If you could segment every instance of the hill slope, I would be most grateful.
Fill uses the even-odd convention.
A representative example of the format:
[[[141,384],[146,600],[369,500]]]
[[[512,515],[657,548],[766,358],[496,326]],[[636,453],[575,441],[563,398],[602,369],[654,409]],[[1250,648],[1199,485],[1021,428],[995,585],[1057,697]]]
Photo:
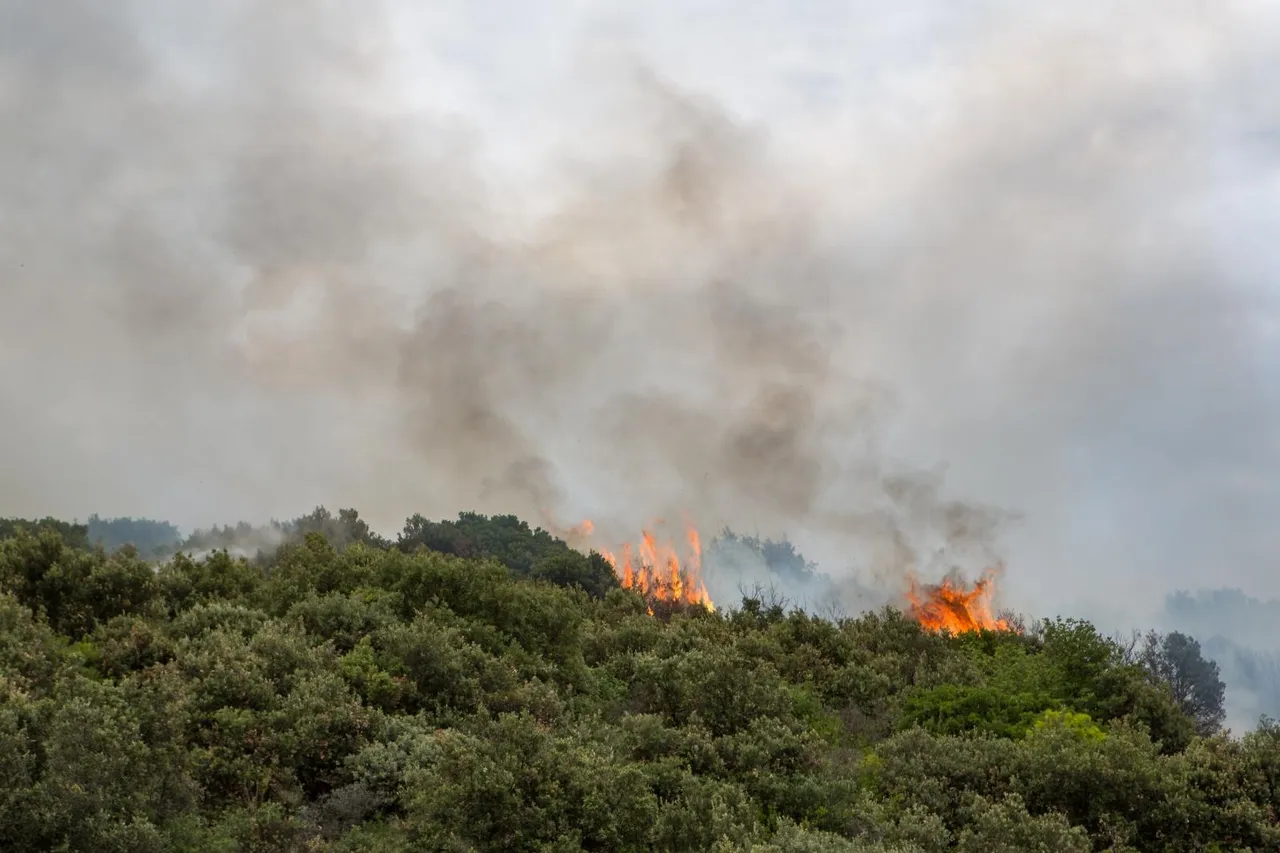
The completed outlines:
[[[1274,849],[1280,842],[1280,730],[1267,724],[1241,741],[1200,737],[1168,693],[1085,622],[1052,621],[1027,632],[937,636],[892,611],[834,622],[752,601],[713,614],[699,607],[654,608],[599,574],[599,563],[513,520],[464,515],[456,522],[410,521],[398,546],[372,537],[304,533],[257,561],[216,552],[197,561],[180,555],[156,568],[131,550],[92,550],[75,528],[7,526],[0,553],[0,849],[128,850],[898,851]]]

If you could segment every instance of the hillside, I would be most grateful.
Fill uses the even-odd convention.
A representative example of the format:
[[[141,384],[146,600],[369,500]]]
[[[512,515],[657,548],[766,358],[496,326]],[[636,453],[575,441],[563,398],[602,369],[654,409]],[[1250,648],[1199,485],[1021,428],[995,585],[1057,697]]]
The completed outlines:
[[[1081,621],[1046,621],[1019,630],[934,633],[895,609],[832,621],[752,598],[707,607],[644,598],[620,585],[602,555],[585,556],[514,518],[464,514],[455,522],[411,518],[397,542],[384,541],[346,511],[282,529],[279,549],[236,558],[224,550],[154,564],[129,546],[111,553],[91,546],[82,527],[6,522],[0,529],[0,846],[5,851],[466,850],[552,851],[1177,851],[1275,849],[1280,845],[1280,728],[1268,722],[1240,740],[1215,734],[1139,659]]]

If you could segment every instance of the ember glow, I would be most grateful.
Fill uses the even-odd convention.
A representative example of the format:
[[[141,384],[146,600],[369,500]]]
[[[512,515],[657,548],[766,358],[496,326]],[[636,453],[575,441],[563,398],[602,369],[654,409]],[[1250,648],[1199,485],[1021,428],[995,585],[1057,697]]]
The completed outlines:
[[[600,550],[618,575],[624,588],[638,590],[648,601],[681,602],[688,604],[699,604],[710,610],[715,609],[701,577],[701,542],[697,530],[690,525],[686,529],[683,543],[679,546],[672,542],[659,539],[653,530],[644,529],[638,543],[626,543],[613,550]]]
[[[990,571],[969,589],[959,580],[945,578],[941,583],[932,585],[922,584],[914,577],[909,578],[910,585],[906,595],[908,606],[905,611],[925,628],[934,631],[946,630],[956,634],[983,629],[1008,631],[1013,630],[1007,621],[994,617],[992,605],[996,575]]]

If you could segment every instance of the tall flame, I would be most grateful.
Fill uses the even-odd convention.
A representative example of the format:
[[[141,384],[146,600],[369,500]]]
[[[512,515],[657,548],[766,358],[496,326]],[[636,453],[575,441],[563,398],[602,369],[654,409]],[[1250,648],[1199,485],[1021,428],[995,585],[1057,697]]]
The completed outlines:
[[[650,601],[677,602],[702,605],[710,611],[715,609],[701,577],[701,539],[693,525],[688,525],[685,534],[688,546],[683,562],[676,546],[672,542],[660,541],[653,529],[643,529],[639,544],[625,543],[617,550],[604,550],[600,552],[615,570],[624,588],[637,590]]]
[[[908,604],[907,613],[926,629],[934,631],[947,630],[955,634],[983,629],[1008,631],[1013,629],[1006,620],[998,618],[991,612],[996,574],[989,571],[970,588],[965,588],[962,581],[946,577],[940,584],[922,584],[913,576],[909,577],[909,588],[906,594]]]

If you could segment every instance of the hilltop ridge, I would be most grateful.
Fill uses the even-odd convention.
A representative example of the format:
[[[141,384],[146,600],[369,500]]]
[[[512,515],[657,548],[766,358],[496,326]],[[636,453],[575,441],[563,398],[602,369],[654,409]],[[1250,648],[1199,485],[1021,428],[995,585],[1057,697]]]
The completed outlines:
[[[649,600],[620,586],[608,564],[516,519],[463,514],[456,522],[411,521],[395,544],[373,534],[353,514],[324,515],[323,531],[296,525],[275,548],[239,558],[222,549],[150,562],[129,546],[110,553],[83,540],[73,525],[7,524],[0,533],[0,837],[5,850],[354,850],[887,851],[1260,849],[1280,843],[1280,729],[1268,721],[1242,739],[1212,733],[1142,661],[1083,621],[1048,620],[1014,631],[933,632],[896,609],[831,620],[751,596],[717,608]]]

